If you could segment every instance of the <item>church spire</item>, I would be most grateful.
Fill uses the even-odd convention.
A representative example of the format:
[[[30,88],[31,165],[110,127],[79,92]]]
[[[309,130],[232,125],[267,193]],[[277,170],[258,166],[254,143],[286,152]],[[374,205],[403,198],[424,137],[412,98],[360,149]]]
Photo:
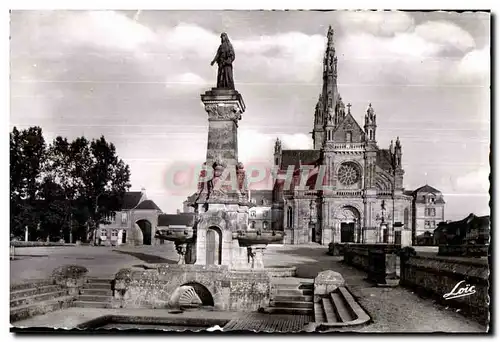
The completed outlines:
[[[334,40],[334,31],[330,25],[327,35],[327,44],[325,52],[324,60],[323,75],[323,97],[325,106],[324,111],[326,113],[328,112],[328,108],[336,109],[338,97],[339,97],[337,87],[337,59],[335,51]]]
[[[337,86],[337,60],[334,41],[335,33],[332,27],[329,26],[326,37],[327,41],[323,63],[323,85],[321,95],[316,108],[313,135],[314,145],[314,149],[320,149],[327,138],[325,132],[325,127],[327,124],[328,118],[328,114],[332,112],[333,118],[333,125],[335,126],[338,120],[335,120],[337,115],[339,102],[339,97]]]

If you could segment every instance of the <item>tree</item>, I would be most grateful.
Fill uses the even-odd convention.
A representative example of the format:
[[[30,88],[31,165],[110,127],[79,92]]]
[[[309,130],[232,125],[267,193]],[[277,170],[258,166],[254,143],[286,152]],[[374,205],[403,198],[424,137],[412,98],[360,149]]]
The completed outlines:
[[[57,137],[49,149],[49,160],[48,164],[52,179],[61,187],[61,191],[67,203],[68,213],[76,224],[76,233],[79,238],[85,239],[90,228],[96,228],[98,223],[102,222],[104,217],[120,209],[124,193],[130,188],[130,169],[116,154],[115,145],[107,142],[104,137],[90,141],[83,137],[78,138],[70,143],[64,138]]]
[[[19,131],[15,126],[10,134],[10,194],[11,216],[11,233],[18,237],[23,235],[25,226],[28,226],[30,232],[36,231],[39,213],[36,208],[37,204],[36,202],[41,183],[43,166],[46,159],[46,144],[40,127],[31,127],[28,129]]]
[[[67,237],[74,231],[75,237],[85,240],[90,227],[96,227],[99,222],[104,222],[103,218],[120,209],[124,194],[130,187],[130,169],[117,155],[115,145],[107,142],[104,137],[90,141],[81,136],[70,142],[65,138],[59,136],[47,147],[40,127],[34,127],[20,131],[15,126],[10,134],[10,193],[11,233],[19,237],[24,236],[24,227],[28,225],[31,239],[39,237]]]

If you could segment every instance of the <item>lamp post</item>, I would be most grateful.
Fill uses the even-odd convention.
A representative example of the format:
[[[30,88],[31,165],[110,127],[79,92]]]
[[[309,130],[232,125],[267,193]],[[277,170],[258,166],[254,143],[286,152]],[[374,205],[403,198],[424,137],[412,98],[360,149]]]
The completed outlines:
[[[100,192],[96,197],[95,202],[94,218],[95,218],[94,222],[94,226],[93,231],[94,229],[93,237],[92,239],[94,244],[95,244],[97,237],[98,228],[99,220],[97,219],[98,209],[98,200],[100,196],[104,194],[104,192]]]

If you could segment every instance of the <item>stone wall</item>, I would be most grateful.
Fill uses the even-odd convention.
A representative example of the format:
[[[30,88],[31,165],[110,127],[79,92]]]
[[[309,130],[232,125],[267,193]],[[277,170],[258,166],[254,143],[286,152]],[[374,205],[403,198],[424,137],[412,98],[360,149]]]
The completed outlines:
[[[433,256],[415,255],[401,258],[401,263],[400,284],[402,285],[433,296],[436,300],[444,305],[460,309],[466,314],[471,316],[481,322],[486,323],[488,319],[488,307],[489,299],[488,295],[489,281],[489,266],[486,258],[478,259],[474,259]],[[442,297],[446,294],[452,292],[464,292],[464,288],[473,288],[472,294],[453,299]]]
[[[227,266],[203,265],[163,265],[155,269],[150,270],[130,269],[124,269],[117,273],[115,283],[115,291],[114,306],[128,308],[169,308],[169,301],[176,290],[182,285],[200,284],[209,292],[216,310],[255,311],[260,307],[267,306],[269,302],[270,284],[270,277],[265,272],[251,271],[229,271]]]

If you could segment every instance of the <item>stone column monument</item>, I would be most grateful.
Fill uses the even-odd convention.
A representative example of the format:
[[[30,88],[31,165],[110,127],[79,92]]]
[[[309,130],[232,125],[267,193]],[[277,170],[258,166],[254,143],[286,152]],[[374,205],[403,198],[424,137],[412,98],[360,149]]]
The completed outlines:
[[[245,104],[240,93],[234,89],[233,71],[232,64],[235,57],[234,50],[226,34],[221,35],[221,43],[211,64],[217,63],[218,67],[217,86],[201,95],[201,100],[208,115],[208,139],[206,159],[203,170],[200,175],[198,198],[192,204],[196,209],[198,220],[196,226],[196,264],[209,265],[226,265],[236,268],[248,265],[247,254],[247,249],[238,245],[238,240],[233,238],[233,233],[247,230],[249,201],[248,192],[246,188],[246,178],[243,164],[238,162],[238,147],[237,138],[238,122],[245,110]]]

